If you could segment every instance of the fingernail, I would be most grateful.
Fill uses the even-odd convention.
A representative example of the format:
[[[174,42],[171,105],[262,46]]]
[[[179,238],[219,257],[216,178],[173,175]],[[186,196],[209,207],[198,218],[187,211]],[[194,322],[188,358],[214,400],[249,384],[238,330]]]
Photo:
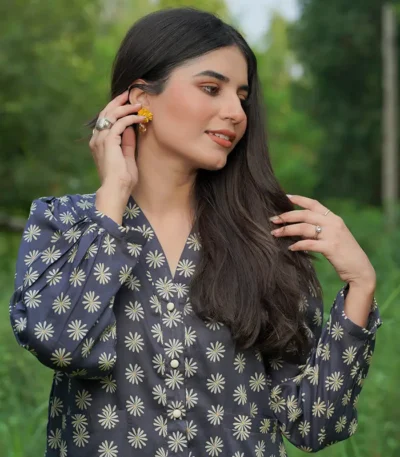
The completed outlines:
[[[278,221],[279,218],[276,216],[272,216],[274,217],[270,217],[269,220],[273,222]]]
[[[292,195],[290,194],[286,194],[288,198],[292,198]]]

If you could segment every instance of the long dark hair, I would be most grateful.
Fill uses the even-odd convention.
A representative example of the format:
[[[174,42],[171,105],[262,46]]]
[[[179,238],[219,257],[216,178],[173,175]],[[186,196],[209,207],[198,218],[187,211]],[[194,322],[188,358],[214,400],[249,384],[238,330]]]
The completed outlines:
[[[263,104],[257,72],[256,57],[240,33],[211,13],[189,8],[174,8],[151,13],[134,24],[124,38],[114,60],[111,85],[111,99],[122,93],[137,79],[142,79],[147,83],[139,87],[151,94],[161,94],[172,70],[189,60],[225,46],[238,46],[247,61],[250,90],[249,102],[245,109],[248,119],[246,133],[229,156],[226,166],[218,171],[198,170],[194,191],[196,203],[196,224],[202,243],[202,257],[191,283],[191,299],[193,307],[200,317],[214,319],[228,325],[239,348],[255,347],[268,357],[280,356],[288,360],[306,354],[310,348],[310,333],[305,324],[304,307],[300,305],[305,295],[322,296],[321,288],[311,262],[312,256],[305,252],[289,252],[287,246],[299,238],[275,238],[269,233],[272,228],[269,217],[294,209],[275,177],[268,153]]]

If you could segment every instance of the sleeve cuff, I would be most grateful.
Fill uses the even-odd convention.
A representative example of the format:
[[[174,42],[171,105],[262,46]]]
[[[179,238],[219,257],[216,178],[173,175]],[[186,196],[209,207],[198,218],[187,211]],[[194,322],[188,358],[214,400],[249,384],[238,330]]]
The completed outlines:
[[[371,339],[375,334],[377,330],[382,324],[378,305],[375,297],[373,298],[366,328],[360,326],[348,318],[344,310],[344,304],[349,288],[349,284],[346,284],[339,292],[335,300],[332,311],[333,322],[336,320],[345,331],[350,334],[361,340]]]
[[[116,238],[135,243],[142,245],[144,245],[147,241],[143,234],[138,229],[116,223],[115,221],[97,209],[94,204],[89,210],[87,214],[90,219],[101,227],[101,228],[109,233]]]

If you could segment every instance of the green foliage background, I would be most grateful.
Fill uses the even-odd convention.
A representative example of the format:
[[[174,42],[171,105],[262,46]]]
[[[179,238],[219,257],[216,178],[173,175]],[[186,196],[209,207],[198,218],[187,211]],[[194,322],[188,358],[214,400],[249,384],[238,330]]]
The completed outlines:
[[[398,383],[400,378],[399,319],[397,309],[400,303],[400,230],[386,232],[380,199],[381,109],[380,13],[381,1],[377,0],[332,1],[299,0],[302,10],[300,19],[291,25],[275,14],[266,35],[254,47],[257,54],[267,113],[270,150],[276,172],[287,192],[306,195],[320,200],[343,218],[369,256],[377,272],[378,280],[377,296],[384,324],[378,333],[376,354],[359,403],[359,430],[353,438],[320,452],[324,457],[398,457],[400,453],[400,397]],[[61,0],[57,2],[26,0],[16,0],[0,4],[0,214],[26,218],[32,200],[38,196],[92,192],[100,185],[87,143],[88,129],[83,125],[108,102],[110,70],[115,51],[128,27],[138,18],[155,9],[174,6],[195,6],[215,12],[240,28],[240,19],[229,16],[224,0],[154,0],[102,2],[98,0]],[[0,301],[0,455],[6,457],[36,457],[44,452],[47,403],[52,373],[16,344],[9,322],[8,304],[12,291],[15,261],[21,233],[13,233],[2,226],[0,233]],[[316,267],[324,288],[326,315],[341,283],[329,263],[320,257]],[[289,445],[289,457],[299,457],[302,452]],[[292,69],[300,64],[304,72],[295,78]]]

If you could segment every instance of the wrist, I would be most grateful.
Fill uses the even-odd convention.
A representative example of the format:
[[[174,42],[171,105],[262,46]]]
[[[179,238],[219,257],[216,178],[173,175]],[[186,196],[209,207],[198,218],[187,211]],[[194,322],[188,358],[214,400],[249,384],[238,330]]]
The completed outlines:
[[[115,186],[102,185],[96,192],[96,198],[95,205],[98,210],[105,215],[114,220],[117,224],[122,225],[122,221],[124,212],[129,198],[130,193],[123,189],[118,188]]]

